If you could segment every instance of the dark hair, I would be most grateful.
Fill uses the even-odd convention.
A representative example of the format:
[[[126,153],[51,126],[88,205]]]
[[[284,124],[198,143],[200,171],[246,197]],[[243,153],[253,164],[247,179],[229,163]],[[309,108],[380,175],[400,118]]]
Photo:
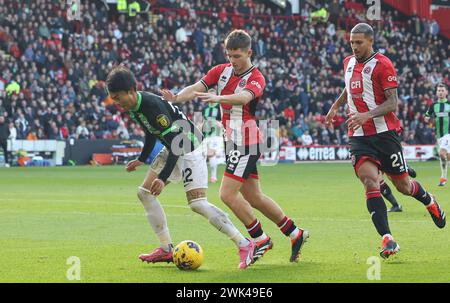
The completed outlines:
[[[351,33],[355,34],[358,33],[363,33],[366,38],[368,37],[373,38],[374,36],[374,31],[372,27],[369,24],[365,23],[359,23],[353,27],[351,31]]]
[[[448,92],[448,88],[446,84],[441,82],[442,83],[437,84],[436,89],[440,87],[442,87],[446,89]]]
[[[251,38],[249,34],[243,30],[234,30],[226,37],[225,42],[225,48],[229,50],[243,49],[247,49],[251,48]]]
[[[126,66],[120,65],[111,70],[107,77],[106,83],[109,92],[114,92],[125,91],[136,90],[136,80],[134,75]]]

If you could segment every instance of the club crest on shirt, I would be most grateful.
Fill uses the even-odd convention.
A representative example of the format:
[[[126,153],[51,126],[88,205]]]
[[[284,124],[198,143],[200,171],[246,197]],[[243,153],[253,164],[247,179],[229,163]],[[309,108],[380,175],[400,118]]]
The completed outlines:
[[[167,128],[168,127],[170,123],[169,124],[169,120],[167,116],[163,114],[161,114],[157,116],[156,120],[158,124],[159,125],[163,128]]]
[[[247,81],[244,79],[242,79],[239,83],[239,87],[245,87]]]
[[[371,72],[371,68],[372,67],[368,66],[362,71],[366,74],[369,74]]]

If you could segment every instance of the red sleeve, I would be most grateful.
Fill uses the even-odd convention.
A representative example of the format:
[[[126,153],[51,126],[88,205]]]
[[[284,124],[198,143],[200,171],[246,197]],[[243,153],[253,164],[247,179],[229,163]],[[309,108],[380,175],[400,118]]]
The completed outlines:
[[[380,61],[380,66],[378,76],[381,86],[382,89],[385,90],[398,87],[397,76],[395,69],[392,62],[388,59],[387,58],[384,60]]]
[[[248,91],[252,94],[255,99],[261,97],[265,88],[265,81],[264,77],[260,74],[259,75],[251,76],[248,80],[244,89]]]
[[[226,65],[225,64],[221,64],[216,66],[209,70],[205,76],[201,79],[201,83],[205,86],[206,90],[210,89],[211,88],[218,83],[220,75],[224,69]]]
[[[352,57],[353,56],[350,56],[346,57],[343,61],[344,74],[345,74],[347,67],[348,63]]]

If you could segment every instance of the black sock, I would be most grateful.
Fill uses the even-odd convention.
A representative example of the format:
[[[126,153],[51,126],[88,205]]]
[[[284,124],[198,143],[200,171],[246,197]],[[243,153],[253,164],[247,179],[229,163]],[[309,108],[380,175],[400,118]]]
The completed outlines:
[[[380,191],[384,198],[388,200],[392,205],[392,206],[397,207],[399,206],[398,203],[391,190],[387,183],[383,181],[383,182],[380,183]]]
[[[418,182],[414,180],[415,181],[411,181],[412,190],[411,195],[413,197],[417,200],[419,201],[426,206],[428,206],[432,200],[432,199],[429,193],[425,191],[425,190]]]
[[[387,213],[387,209],[384,201],[378,188],[373,190],[369,190],[366,192],[367,202],[367,208],[370,214],[375,227],[378,233],[382,236],[386,234],[391,234],[389,227]]]
[[[296,226],[292,220],[286,216],[276,225],[280,228],[280,229],[284,235],[289,236],[296,228]]]
[[[263,233],[262,226],[258,219],[255,219],[250,225],[246,226],[248,232],[252,238],[256,238],[262,235]]]

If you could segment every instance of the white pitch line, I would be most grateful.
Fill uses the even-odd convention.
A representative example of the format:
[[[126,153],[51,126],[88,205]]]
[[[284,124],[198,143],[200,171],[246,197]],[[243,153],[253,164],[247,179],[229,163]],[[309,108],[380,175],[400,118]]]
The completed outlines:
[[[66,214],[89,215],[101,215],[108,216],[106,215],[119,216],[145,216],[145,214],[137,213],[109,213],[93,212],[71,211],[48,211],[41,213],[40,211],[35,213],[42,214],[53,214],[62,215]],[[325,221],[332,222],[373,222],[369,219],[359,219],[333,218],[325,217],[321,218],[315,217],[304,217],[302,218],[291,218],[295,221],[303,221],[301,222],[310,221],[317,221],[321,222]],[[400,220],[392,219],[391,221],[395,222],[404,223],[425,223],[427,224],[431,221],[427,220]],[[170,213],[166,216],[175,216],[185,217],[197,216],[193,213],[189,214],[170,214]],[[8,210],[0,210],[0,213],[8,213],[13,214],[17,213],[22,213],[22,211]],[[184,208],[188,209],[188,206],[168,205],[163,205],[163,207],[176,208]]]
[[[31,214],[50,215],[82,215],[93,216],[97,215],[110,216],[135,216],[140,217],[146,215],[143,213],[105,213],[93,212],[73,211],[48,211],[44,213],[31,213]],[[0,209],[0,213],[5,214],[16,214],[23,213],[20,211],[1,211]],[[196,216],[194,213],[192,214],[165,214],[168,216]]]
[[[33,198],[33,202],[37,201],[41,201],[55,203],[90,203],[101,204],[99,203],[110,205],[131,205],[135,203],[138,204],[138,201],[122,202],[111,202],[103,201],[105,202],[100,202],[97,200],[67,200],[41,199],[37,199]],[[162,207],[181,208],[189,208],[189,206],[178,205],[161,203]],[[0,201],[16,201],[19,199],[5,198],[0,198]],[[26,198],[22,198],[19,200],[27,200]]]

